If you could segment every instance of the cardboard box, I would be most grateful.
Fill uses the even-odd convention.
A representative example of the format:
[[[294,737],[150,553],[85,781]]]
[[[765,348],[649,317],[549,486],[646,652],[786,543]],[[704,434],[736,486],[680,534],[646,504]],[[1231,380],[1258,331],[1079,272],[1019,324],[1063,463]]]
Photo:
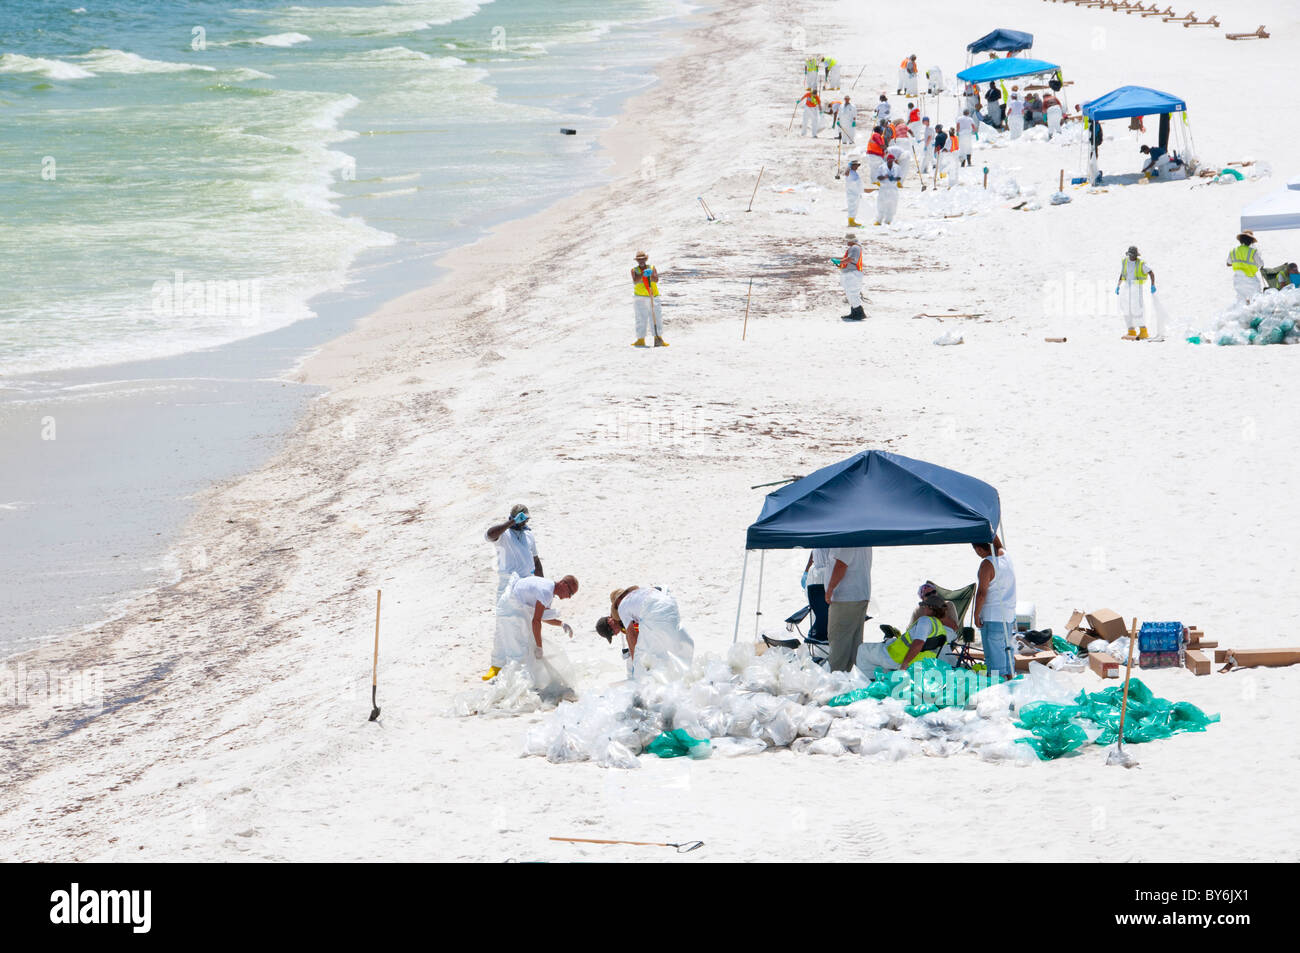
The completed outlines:
[[[1090,643],[1098,640],[1099,638],[1095,633],[1088,629],[1080,628],[1073,628],[1067,632],[1065,638],[1067,642],[1084,650]]]
[[[1100,637],[1109,642],[1128,635],[1128,628],[1121,617],[1111,609],[1100,609],[1086,615],[1089,627]]]
[[[1065,627],[1065,631],[1070,631],[1078,628],[1082,628],[1085,618],[1085,614],[1078,610],[1073,610],[1069,620]]]
[[[1200,650],[1188,649],[1185,654],[1185,667],[1195,675],[1200,676],[1212,674],[1212,663],[1210,657]]]
[[[1089,667],[1098,675],[1103,678],[1120,678],[1123,665],[1107,653],[1092,652],[1088,654]]]
[[[1216,649],[1214,653],[1214,659],[1215,663],[1221,663],[1225,662],[1229,651],[1228,649]]]
[[[1026,655],[1016,654],[1014,658],[1014,666],[1016,672],[1028,673],[1029,665],[1035,662],[1045,665],[1055,658],[1057,653],[1049,651],[1041,651],[1031,655]]]
[[[1216,650],[1216,660],[1221,652],[1226,655],[1230,651],[1236,661],[1237,667],[1279,667],[1300,664],[1300,648],[1287,648],[1283,649],[1256,649]]]

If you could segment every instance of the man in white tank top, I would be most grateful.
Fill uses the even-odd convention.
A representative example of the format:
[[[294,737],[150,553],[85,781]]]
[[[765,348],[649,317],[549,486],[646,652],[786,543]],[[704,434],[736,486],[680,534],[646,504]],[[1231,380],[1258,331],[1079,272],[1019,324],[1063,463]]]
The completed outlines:
[[[1016,590],[1014,568],[999,539],[995,534],[992,547],[986,543],[973,544],[974,551],[981,557],[974,608],[974,621],[981,631],[981,639],[987,670],[1014,679],[1014,632],[1016,609]]]

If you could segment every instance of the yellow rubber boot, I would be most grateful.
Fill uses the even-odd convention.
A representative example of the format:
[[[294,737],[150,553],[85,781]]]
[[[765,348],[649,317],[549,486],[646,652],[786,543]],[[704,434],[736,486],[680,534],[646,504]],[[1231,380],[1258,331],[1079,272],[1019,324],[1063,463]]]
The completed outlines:
[[[1126,333],[1125,337],[1136,339],[1137,337],[1137,333],[1135,329],[1129,328]]]
[[[665,347],[669,346],[667,342],[660,336],[655,336],[654,341],[654,347]]]
[[[848,223],[850,227],[863,227],[862,223],[858,222],[855,218],[849,217]]]
[[[492,666],[482,678],[483,681],[489,681],[496,677],[499,673],[501,669],[497,666]]]
[[[1139,330],[1137,337],[1140,340],[1144,340],[1149,339],[1148,329],[1143,325]]]
[[[646,347],[645,338],[639,338],[630,346],[637,347]]]

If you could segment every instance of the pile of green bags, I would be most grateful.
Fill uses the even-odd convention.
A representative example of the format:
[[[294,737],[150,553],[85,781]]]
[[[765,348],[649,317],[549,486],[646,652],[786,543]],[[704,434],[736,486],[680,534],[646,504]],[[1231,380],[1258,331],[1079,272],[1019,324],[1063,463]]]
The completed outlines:
[[[1123,691],[1121,684],[1094,693],[1080,692],[1072,705],[1061,705],[1043,701],[1028,703],[1020,709],[1017,726],[1031,731],[1033,737],[1016,739],[1032,746],[1042,760],[1052,760],[1088,744],[1089,722],[1101,731],[1092,743],[1099,745],[1111,745],[1118,739]],[[1139,743],[1168,738],[1178,733],[1206,731],[1207,726],[1221,720],[1219,715],[1207,715],[1194,705],[1156,697],[1142,681],[1133,677],[1129,683],[1128,706],[1124,722],[1124,743]]]

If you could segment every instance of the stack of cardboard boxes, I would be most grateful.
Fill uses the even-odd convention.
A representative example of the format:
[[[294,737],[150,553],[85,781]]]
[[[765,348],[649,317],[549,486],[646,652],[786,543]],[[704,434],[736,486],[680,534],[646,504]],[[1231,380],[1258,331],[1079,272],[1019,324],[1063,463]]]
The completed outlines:
[[[1075,609],[1067,623],[1065,639],[1086,655],[1090,668],[1102,678],[1118,678],[1123,665],[1107,652],[1089,652],[1088,647],[1093,641],[1102,640],[1109,643],[1129,634],[1121,616],[1109,609],[1100,609],[1086,614]]]

